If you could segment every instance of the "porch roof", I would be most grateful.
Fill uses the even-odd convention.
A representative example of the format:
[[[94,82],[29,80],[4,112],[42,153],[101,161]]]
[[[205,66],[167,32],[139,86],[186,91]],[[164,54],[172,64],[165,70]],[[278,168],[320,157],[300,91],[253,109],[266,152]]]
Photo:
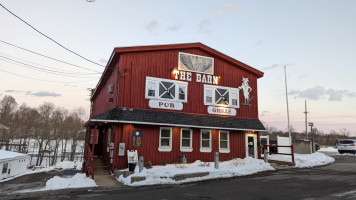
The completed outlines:
[[[134,109],[122,108],[114,108],[112,109],[92,117],[86,124],[86,126],[93,125],[97,123],[121,123],[142,124],[153,125],[168,126],[187,127],[198,128],[211,129],[234,130],[259,131],[265,131],[265,128],[259,119],[249,119],[232,117],[224,116],[215,116],[183,113],[151,110]]]

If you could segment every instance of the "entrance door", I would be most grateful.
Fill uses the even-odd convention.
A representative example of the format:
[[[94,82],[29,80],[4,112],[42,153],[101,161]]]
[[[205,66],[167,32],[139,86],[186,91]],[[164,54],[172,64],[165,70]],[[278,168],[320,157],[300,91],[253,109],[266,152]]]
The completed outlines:
[[[258,158],[257,153],[257,135],[253,134],[245,134],[245,138],[246,138],[245,142],[246,146],[246,157]]]

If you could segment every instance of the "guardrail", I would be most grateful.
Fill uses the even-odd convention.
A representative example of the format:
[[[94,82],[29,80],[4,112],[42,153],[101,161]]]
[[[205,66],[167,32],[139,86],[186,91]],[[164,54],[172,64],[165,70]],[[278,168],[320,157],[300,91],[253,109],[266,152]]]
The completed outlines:
[[[295,162],[294,157],[294,152],[293,145],[289,146],[272,145],[271,145],[263,145],[264,152],[270,154],[270,155],[273,154],[289,155],[293,156],[292,157],[292,161],[293,163]],[[287,147],[291,148],[291,154],[285,153],[279,153],[271,152],[267,152],[267,147]]]

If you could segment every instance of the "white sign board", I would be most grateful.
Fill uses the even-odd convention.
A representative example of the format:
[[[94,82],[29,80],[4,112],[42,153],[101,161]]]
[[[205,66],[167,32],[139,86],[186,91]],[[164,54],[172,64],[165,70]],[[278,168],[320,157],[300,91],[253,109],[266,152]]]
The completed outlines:
[[[208,106],[208,112],[209,114],[222,115],[236,116],[236,109],[232,108],[220,107],[212,106]]]
[[[289,137],[283,137],[277,136],[277,145],[280,146],[291,146],[290,142]],[[278,147],[278,153],[282,153],[291,154],[291,148],[289,147]]]
[[[137,163],[138,161],[138,155],[137,150],[132,151],[134,150],[129,151],[131,150],[127,150],[128,163]]]
[[[118,156],[125,156],[125,143],[119,143],[119,151]]]
[[[173,110],[182,110],[183,108],[183,104],[180,102],[163,101],[161,100],[149,100],[149,107],[152,108],[166,109]]]

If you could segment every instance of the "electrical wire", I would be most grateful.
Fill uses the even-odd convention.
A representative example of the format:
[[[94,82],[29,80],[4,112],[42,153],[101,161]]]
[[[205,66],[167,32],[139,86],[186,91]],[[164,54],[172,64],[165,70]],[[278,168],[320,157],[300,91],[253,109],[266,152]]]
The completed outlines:
[[[48,68],[58,70],[58,68],[52,67],[45,65],[40,64],[28,61],[23,59],[17,58],[13,56],[0,52],[0,57],[3,57],[10,60],[10,58],[7,58],[9,57],[11,57],[12,59],[19,60],[30,63],[36,65],[42,66]],[[64,71],[57,71],[61,73],[66,73],[76,75],[97,75],[101,73],[85,73],[70,71],[62,70]],[[5,56],[1,56],[1,55],[5,55]],[[7,56],[9,56],[7,57],[6,56]]]
[[[0,42],[1,42],[10,46],[12,46],[19,49],[35,54],[52,60],[63,63],[69,65],[79,68],[84,69],[91,71],[96,72],[101,74],[103,72],[101,72],[87,68],[76,65],[68,62],[57,59],[49,56],[29,50],[22,47],[16,46],[18,45],[11,44],[11,43],[0,40]]]
[[[18,74],[10,72],[3,70],[0,69],[0,71],[10,74],[17,76],[26,78],[34,80],[49,82],[62,83],[74,83],[87,82],[95,80],[98,80],[96,79],[81,81],[66,82],[58,81],[53,81],[41,79],[39,79],[31,77],[25,76]]]
[[[105,66],[91,60],[86,58],[83,56],[75,52],[64,46],[50,37],[46,35],[40,31],[24,20],[12,12],[0,3],[0,6],[10,13],[11,14],[20,20],[27,25],[40,34],[53,42],[66,50],[78,56],[87,61],[102,67],[106,67]]]
[[[24,63],[8,58],[4,57],[0,55],[0,59],[1,60],[10,63],[26,68],[38,71],[55,75],[65,76],[68,77],[85,78],[96,78],[94,77],[85,77],[74,75],[73,75],[66,73],[56,71],[52,70],[49,70],[41,68],[31,65]],[[2,58],[4,58],[8,60],[1,59]]]

